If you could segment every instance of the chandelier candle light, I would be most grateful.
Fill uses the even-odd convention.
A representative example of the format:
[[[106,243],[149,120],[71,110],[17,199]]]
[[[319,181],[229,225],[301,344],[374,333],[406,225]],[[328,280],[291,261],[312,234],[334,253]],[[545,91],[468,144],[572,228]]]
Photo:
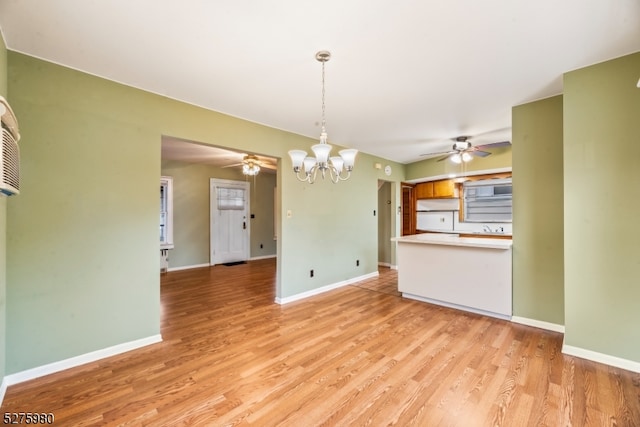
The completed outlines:
[[[329,51],[321,51],[316,54],[316,60],[322,63],[322,119],[320,139],[320,143],[316,144],[311,147],[315,157],[307,156],[306,152],[302,150],[292,150],[288,152],[291,158],[293,166],[293,170],[299,180],[305,182],[314,183],[319,169],[324,180],[327,171],[332,183],[346,180],[350,177],[358,150],[354,149],[344,149],[339,151],[339,156],[329,157],[332,147],[327,142],[327,138],[325,114],[325,63],[332,57]],[[343,177],[343,170],[347,172]]]

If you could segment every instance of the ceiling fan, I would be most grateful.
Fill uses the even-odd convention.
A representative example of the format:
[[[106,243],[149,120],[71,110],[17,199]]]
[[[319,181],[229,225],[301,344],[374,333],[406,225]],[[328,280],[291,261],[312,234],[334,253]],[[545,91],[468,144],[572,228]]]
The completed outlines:
[[[241,166],[244,175],[257,175],[261,169],[265,169],[276,170],[277,168],[276,164],[271,164],[268,160],[260,158],[258,156],[250,154],[245,154],[240,162],[223,166],[223,168]]]
[[[503,147],[511,145],[511,141],[505,141],[473,146],[469,141],[470,137],[466,136],[459,136],[453,139],[454,143],[451,151],[421,154],[421,156],[429,156],[431,157],[444,154],[445,155],[436,161],[442,161],[448,158],[455,163],[460,163],[472,161],[473,156],[482,157],[488,156],[492,153],[483,150],[492,148]]]

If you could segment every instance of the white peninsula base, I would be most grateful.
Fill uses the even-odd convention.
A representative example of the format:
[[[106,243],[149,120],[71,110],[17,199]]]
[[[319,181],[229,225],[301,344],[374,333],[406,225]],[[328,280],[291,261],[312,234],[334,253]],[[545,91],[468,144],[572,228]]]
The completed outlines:
[[[397,242],[398,288],[404,297],[510,320],[512,315],[512,241],[508,239],[472,238],[447,235],[420,234],[391,239]]]

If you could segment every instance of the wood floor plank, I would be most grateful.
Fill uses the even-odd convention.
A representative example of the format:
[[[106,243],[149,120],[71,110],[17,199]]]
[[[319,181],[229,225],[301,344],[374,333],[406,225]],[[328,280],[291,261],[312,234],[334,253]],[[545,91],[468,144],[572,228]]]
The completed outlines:
[[[380,276],[283,306],[275,304],[275,260],[261,260],[231,267],[219,266],[163,274],[161,281],[162,312],[161,327],[163,342],[41,378],[9,387],[2,406],[3,412],[54,412],[57,425],[70,426],[98,425],[143,426],[193,425],[212,426],[349,426],[353,425],[446,426],[640,426],[640,375],[561,354],[562,335],[505,321],[402,298],[397,291],[397,271],[381,267]]]

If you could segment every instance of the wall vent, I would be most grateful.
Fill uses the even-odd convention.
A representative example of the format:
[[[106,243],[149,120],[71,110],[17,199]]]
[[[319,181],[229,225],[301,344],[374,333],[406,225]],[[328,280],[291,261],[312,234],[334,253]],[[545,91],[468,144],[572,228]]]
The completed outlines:
[[[16,195],[20,193],[20,178],[19,150],[18,143],[20,138],[17,121],[13,112],[6,100],[0,96],[0,109],[2,141],[0,156],[0,193],[7,195]]]

